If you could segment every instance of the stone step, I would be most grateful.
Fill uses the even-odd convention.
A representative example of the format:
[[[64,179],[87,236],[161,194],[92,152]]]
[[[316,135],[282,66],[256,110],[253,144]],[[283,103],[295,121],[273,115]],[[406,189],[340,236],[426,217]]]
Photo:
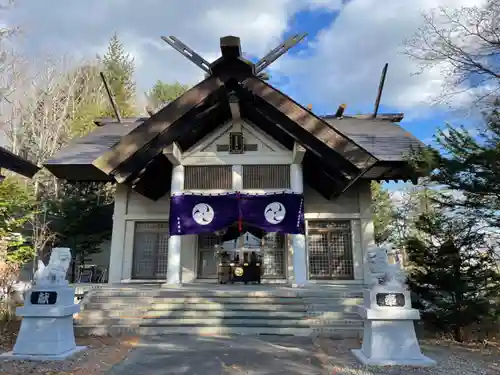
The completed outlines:
[[[236,327],[242,326],[247,327],[261,326],[262,327],[309,327],[309,323],[305,320],[297,319],[271,319],[267,318],[263,319],[256,319],[252,317],[243,318],[233,317],[235,318],[227,317],[221,318],[191,318],[145,319],[141,322],[141,326],[194,326],[198,327],[213,326]]]
[[[135,303],[125,303],[122,301],[109,300],[106,302],[96,302],[92,301],[82,304],[82,311],[87,310],[141,310],[145,309],[166,310],[213,310],[222,309],[237,310],[244,307],[251,306],[250,309],[278,311],[282,310],[289,311],[301,311],[308,310],[318,312],[340,311],[349,312],[357,312],[357,306],[363,301],[353,301],[331,302],[328,304],[310,304],[297,302],[293,304],[260,304],[254,303],[250,304],[242,303],[222,303],[211,301],[191,302],[181,302],[177,301],[173,302],[169,300],[143,302]]]
[[[293,319],[297,319],[304,318],[304,311],[285,311],[239,310],[182,310],[184,311],[176,310],[169,311],[161,310],[155,310],[146,312],[144,319],[153,318],[159,318],[163,319],[176,318],[242,318],[242,317],[254,319],[268,319],[272,318]]]
[[[274,292],[254,291],[256,292],[248,291],[217,291],[195,292],[163,291],[159,291],[155,296],[155,298],[280,298],[284,299],[307,298],[343,299],[344,298],[363,298],[362,293],[358,292],[318,293],[298,292]]]
[[[248,310],[267,311],[306,311],[304,304],[285,304],[287,305],[279,304],[234,304],[233,306],[223,305],[216,303],[204,303],[182,304],[158,303],[153,303],[149,310],[165,311],[178,310],[182,311],[191,310],[205,311],[208,310],[219,310],[244,311]]]
[[[221,297],[181,297],[177,298],[173,298],[155,298],[152,303],[185,304],[183,303],[193,304],[208,303],[226,305],[253,304],[272,304],[289,305],[304,304],[301,298],[284,298],[280,297],[276,298],[262,297],[229,297],[225,298]]]
[[[83,309],[100,309],[104,310],[119,309],[136,309],[149,308],[152,304],[151,300],[150,302],[125,303],[122,301],[109,300],[105,302],[96,302],[92,301],[86,302],[81,305]]]
[[[305,319],[256,319],[252,317],[242,318],[225,318],[207,318],[153,319],[145,319],[139,324],[143,327],[152,326],[172,326],[176,327],[185,326],[192,326],[201,327],[212,326],[235,327],[302,327],[327,326],[329,327],[343,325],[341,326],[359,327],[363,327],[363,322],[358,320],[329,320],[313,319],[309,320]]]
[[[363,303],[363,299],[351,298],[347,299],[331,300],[320,301],[303,299],[303,303],[307,306],[313,308],[318,308],[334,306],[355,306]]]
[[[126,322],[130,324],[144,320],[159,320],[163,319],[168,320],[184,320],[195,319],[208,321],[213,320],[222,321],[220,320],[243,319],[249,319],[257,321],[266,320],[275,320],[278,318],[284,321],[302,320],[314,325],[320,325],[341,324],[350,325],[363,321],[360,317],[353,314],[331,313],[319,316],[306,316],[301,312],[287,312],[279,314],[270,314],[265,312],[247,311],[216,311],[205,314],[199,311],[173,312],[169,315],[168,312],[158,311],[159,312],[137,313],[137,314],[114,312],[108,315],[102,314],[87,313],[81,312],[76,318],[78,322],[90,324],[95,324],[115,321]]]
[[[331,338],[338,339],[359,337],[362,332],[362,328],[340,326],[328,328],[328,331],[304,327],[226,327],[222,326],[200,327],[190,327],[186,326],[176,327],[165,327],[159,326],[155,327],[129,326],[123,326],[117,325],[113,326],[101,325],[95,325],[91,326],[75,326],[75,333],[77,336],[88,335],[96,335],[96,336],[129,334],[143,336],[158,336],[178,334],[183,334],[205,336],[216,335],[220,336],[241,335],[277,335],[310,336],[326,335]]]
[[[160,298],[183,297],[219,297],[223,298],[230,297],[242,297],[249,298],[247,297],[262,298],[295,298],[299,296],[298,292],[292,291],[268,290],[230,290],[232,289],[224,290],[209,290],[191,291],[175,290],[163,289],[156,292],[156,297]]]

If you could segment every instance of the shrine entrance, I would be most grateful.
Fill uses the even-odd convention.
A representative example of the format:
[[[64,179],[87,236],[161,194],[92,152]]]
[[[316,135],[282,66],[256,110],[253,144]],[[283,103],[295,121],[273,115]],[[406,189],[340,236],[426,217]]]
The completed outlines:
[[[170,213],[169,257],[172,253],[171,241],[180,245],[179,236],[186,235],[198,235],[196,275],[198,279],[216,279],[221,284],[238,282],[251,283],[260,283],[262,279],[287,279],[286,256],[287,252],[286,240],[288,235],[304,235],[303,195],[289,192],[279,192],[256,194],[231,192],[218,194],[198,194],[188,193],[171,196]]]
[[[241,233],[238,229],[237,222],[224,230],[210,233],[202,233],[198,235],[198,260],[197,275],[198,279],[216,279],[222,263],[245,264],[250,264],[252,261],[258,263],[261,273],[262,279],[286,279],[287,260],[286,251],[286,234],[275,232],[267,232],[256,227],[243,223]]]

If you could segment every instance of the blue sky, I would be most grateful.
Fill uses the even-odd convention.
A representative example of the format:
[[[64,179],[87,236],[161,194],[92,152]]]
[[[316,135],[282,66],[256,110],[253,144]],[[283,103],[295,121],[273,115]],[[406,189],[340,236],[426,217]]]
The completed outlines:
[[[244,52],[254,58],[261,57],[290,35],[307,31],[307,39],[273,64],[270,70],[272,83],[303,104],[312,104],[314,111],[320,114],[333,113],[340,103],[347,103],[347,113],[368,113],[372,111],[383,65],[390,63],[380,112],[405,112],[405,119],[401,125],[423,141],[429,142],[436,130],[446,122],[470,124],[473,120],[468,119],[444,106],[430,106],[433,97],[438,94],[444,81],[442,72],[438,69],[428,69],[418,75],[419,65],[403,54],[403,41],[411,37],[422,23],[421,13],[440,6],[453,8],[481,4],[486,0],[384,0],[382,7],[381,0],[185,0],[144,0],[140,2],[129,0],[19,0],[15,8],[3,13],[1,20],[9,26],[20,26],[23,32],[22,37],[15,40],[16,48],[31,59],[64,58],[77,62],[103,53],[112,34],[117,31],[127,50],[136,60],[136,78],[140,95],[158,79],[193,84],[203,78],[203,72],[159,39],[161,35],[174,35],[211,62],[219,56],[219,37],[226,35],[240,35]]]

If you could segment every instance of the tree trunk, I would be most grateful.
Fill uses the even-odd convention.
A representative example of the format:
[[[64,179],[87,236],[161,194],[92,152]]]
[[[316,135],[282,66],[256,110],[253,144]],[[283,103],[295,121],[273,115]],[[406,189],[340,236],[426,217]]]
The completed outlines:
[[[455,324],[454,329],[454,337],[455,341],[459,342],[463,342],[464,340],[464,333],[463,326],[462,328],[459,324]]]

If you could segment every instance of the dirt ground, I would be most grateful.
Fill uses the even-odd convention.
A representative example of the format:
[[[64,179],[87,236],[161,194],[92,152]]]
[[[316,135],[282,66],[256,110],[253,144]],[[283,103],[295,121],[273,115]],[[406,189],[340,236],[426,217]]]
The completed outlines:
[[[308,354],[316,363],[317,373],[326,374],[357,374],[370,375],[389,374],[393,375],[440,374],[463,374],[486,375],[500,374],[500,343],[490,342],[486,344],[458,344],[452,341],[429,339],[421,341],[422,351],[438,361],[438,367],[423,369],[405,368],[381,368],[377,370],[363,368],[350,353],[350,348],[359,347],[361,343],[357,340],[331,340],[324,337],[312,340],[313,345],[307,350]],[[57,375],[72,375],[137,374],[136,366],[139,361],[147,361],[141,368],[148,374],[164,374],[166,369],[165,356],[173,355],[164,349],[144,348],[145,344],[138,337],[83,337],[77,338],[77,345],[84,345],[89,348],[64,361],[49,361],[45,362],[0,360],[0,375],[23,375],[34,374]],[[0,352],[10,351],[14,345],[20,322],[15,322],[0,331]],[[193,364],[192,353],[177,352],[166,362],[178,369],[183,368],[182,355],[188,355],[187,363]],[[197,351],[198,355],[209,348],[224,346],[220,343],[205,343],[203,347]],[[235,363],[229,370],[225,370],[224,374],[240,374],[245,372],[237,369],[240,364]],[[258,338],[254,339],[263,341],[257,346],[262,351],[264,346],[277,347]],[[291,339],[275,338],[280,340],[280,346],[285,347]],[[150,357],[161,362],[161,366],[153,368],[154,361],[145,360]],[[268,364],[262,363],[266,369],[271,370],[272,362]],[[273,354],[274,361],[285,354]],[[238,338],[234,338],[234,343],[228,346],[228,350],[238,342]],[[245,350],[249,351],[256,350],[245,345]],[[173,367],[169,373],[179,373]],[[309,373],[304,369],[299,372],[304,375]],[[204,361],[205,365],[211,359],[207,357]],[[188,340],[179,336],[178,341]],[[245,342],[252,341],[245,338]],[[149,372],[145,371],[149,365]],[[185,347],[191,348],[192,344]],[[169,341],[175,338],[169,337]],[[201,339],[190,339],[197,341]],[[293,358],[288,361],[293,362]]]

